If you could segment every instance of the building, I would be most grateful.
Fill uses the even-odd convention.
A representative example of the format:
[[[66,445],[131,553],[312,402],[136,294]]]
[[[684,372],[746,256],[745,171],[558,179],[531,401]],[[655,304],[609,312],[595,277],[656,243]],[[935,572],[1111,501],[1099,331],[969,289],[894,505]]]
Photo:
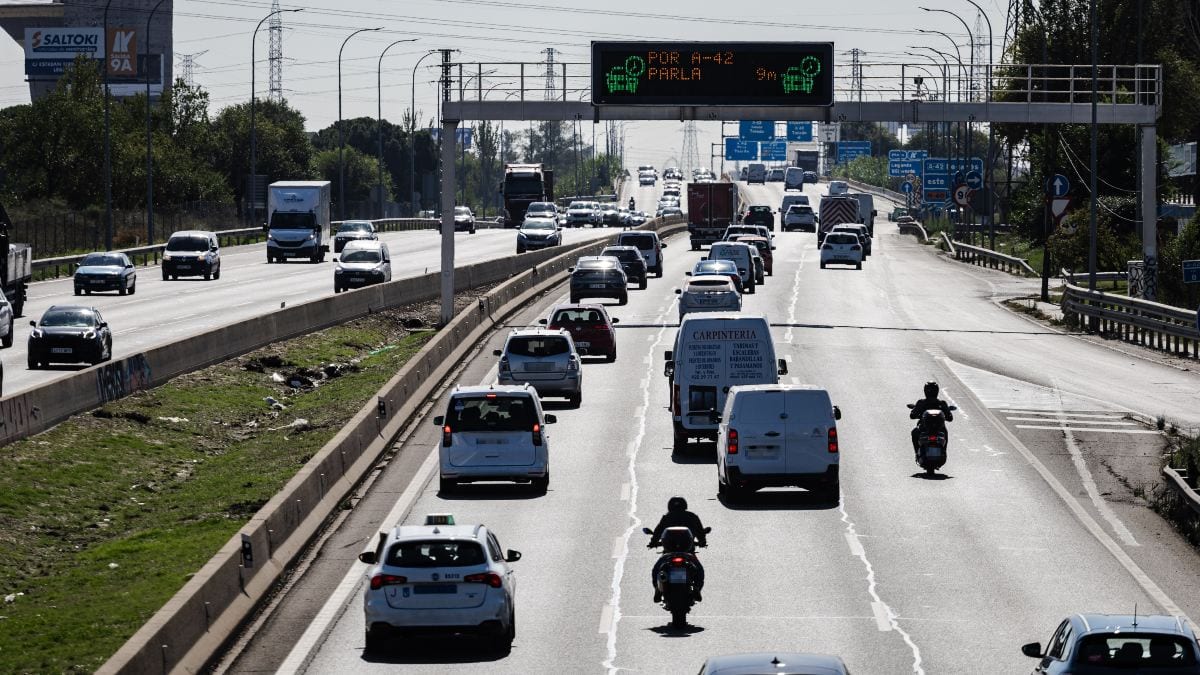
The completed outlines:
[[[53,90],[64,67],[79,53],[107,63],[110,91],[114,96],[127,96],[145,92],[148,78],[152,98],[161,93],[163,84],[173,82],[173,0],[130,0],[111,0],[108,11],[108,35],[104,36],[105,3],[94,0],[47,0],[43,2],[7,2],[0,0],[0,28],[25,49],[25,70],[32,100],[37,100]],[[147,21],[156,4],[157,8],[147,31]]]

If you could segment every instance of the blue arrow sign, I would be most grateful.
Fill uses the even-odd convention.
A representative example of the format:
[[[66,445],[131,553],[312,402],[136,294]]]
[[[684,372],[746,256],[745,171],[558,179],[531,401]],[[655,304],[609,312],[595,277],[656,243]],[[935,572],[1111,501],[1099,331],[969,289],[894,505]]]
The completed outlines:
[[[813,139],[813,122],[797,122],[789,121],[786,123],[787,131],[787,141],[798,142],[811,142]]]
[[[741,140],[750,141],[756,141],[773,140],[775,137],[775,121],[771,120],[742,120],[739,124],[739,136]]]
[[[746,141],[736,138],[725,138],[725,159],[732,161],[753,161],[758,159],[758,142],[754,141]]]
[[[965,175],[965,182],[968,187],[973,190],[981,189],[983,181],[981,173],[977,171],[971,170]]]
[[[1046,181],[1046,194],[1053,197],[1065,197],[1070,188],[1070,183],[1066,176],[1060,174],[1056,174]]]
[[[908,194],[912,193],[913,189],[913,185],[910,181],[905,181],[901,183],[901,192]]]

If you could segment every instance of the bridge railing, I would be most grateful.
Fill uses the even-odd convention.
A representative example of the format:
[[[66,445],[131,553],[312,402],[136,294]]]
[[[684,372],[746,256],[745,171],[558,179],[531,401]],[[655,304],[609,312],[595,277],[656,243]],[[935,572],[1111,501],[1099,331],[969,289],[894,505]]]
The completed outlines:
[[[1089,328],[1100,335],[1190,358],[1197,358],[1200,347],[1200,335],[1197,324],[1197,312],[1141,299],[1095,291],[1067,283],[1062,298],[1062,307],[1067,320]]]
[[[1029,265],[1027,260],[982,247],[972,245],[952,240],[943,233],[943,237],[948,243],[948,248],[957,260],[979,265],[994,269],[1000,269],[1006,272],[1032,276],[1039,276],[1038,272]]]

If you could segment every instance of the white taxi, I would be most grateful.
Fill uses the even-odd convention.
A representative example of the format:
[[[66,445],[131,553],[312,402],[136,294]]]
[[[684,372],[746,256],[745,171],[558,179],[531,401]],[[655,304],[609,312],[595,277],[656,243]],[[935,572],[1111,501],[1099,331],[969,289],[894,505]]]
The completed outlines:
[[[401,636],[420,634],[476,634],[486,639],[492,648],[503,652],[510,648],[515,638],[515,576],[508,564],[521,559],[518,551],[502,549],[495,535],[482,524],[457,525],[451,514],[429,514],[422,525],[400,525],[380,534],[375,548],[360,553],[359,560],[369,565],[364,588],[366,652],[375,652],[397,642]]]

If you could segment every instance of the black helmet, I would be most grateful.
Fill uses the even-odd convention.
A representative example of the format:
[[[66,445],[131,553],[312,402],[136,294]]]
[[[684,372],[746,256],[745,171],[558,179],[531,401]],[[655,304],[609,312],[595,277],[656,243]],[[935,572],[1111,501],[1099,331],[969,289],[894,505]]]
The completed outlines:
[[[687,502],[682,496],[676,496],[669,499],[668,504],[668,512],[681,512],[687,510]]]
[[[924,384],[924,394],[927,399],[935,398],[938,396],[940,389],[938,384],[933,381],[929,381]]]

